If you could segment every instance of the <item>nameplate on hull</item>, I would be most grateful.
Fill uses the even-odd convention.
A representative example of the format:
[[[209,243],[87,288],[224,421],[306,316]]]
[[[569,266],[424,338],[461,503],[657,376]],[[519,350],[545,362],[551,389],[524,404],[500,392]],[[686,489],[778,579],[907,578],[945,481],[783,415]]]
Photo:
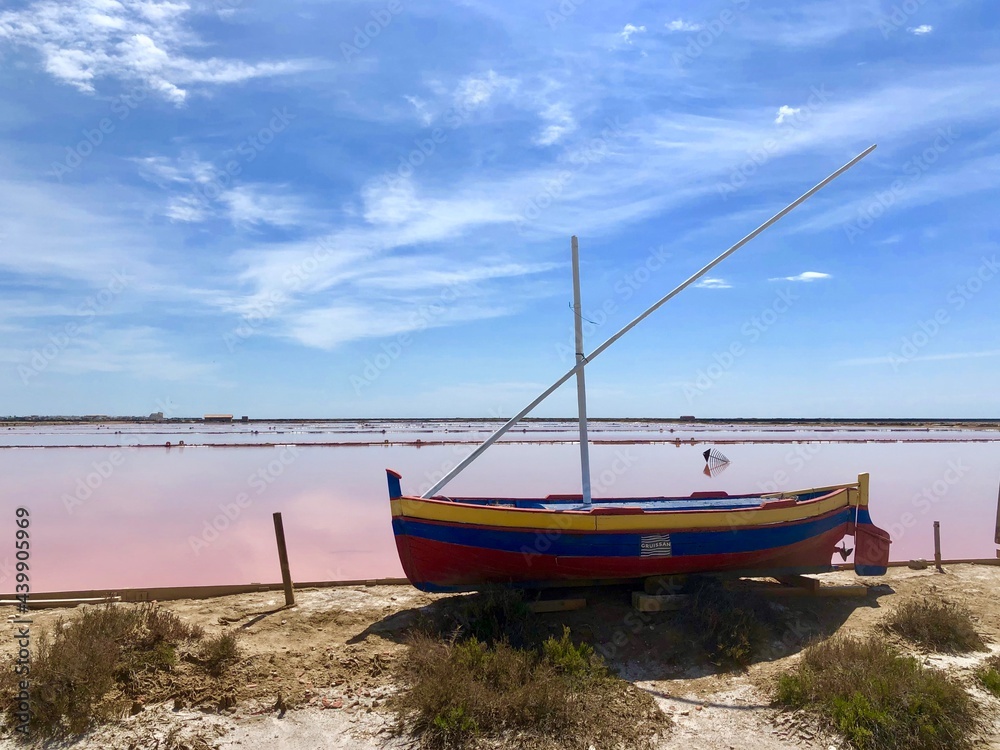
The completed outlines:
[[[640,557],[665,557],[672,556],[672,544],[669,534],[653,534],[651,535],[642,535],[640,539]]]

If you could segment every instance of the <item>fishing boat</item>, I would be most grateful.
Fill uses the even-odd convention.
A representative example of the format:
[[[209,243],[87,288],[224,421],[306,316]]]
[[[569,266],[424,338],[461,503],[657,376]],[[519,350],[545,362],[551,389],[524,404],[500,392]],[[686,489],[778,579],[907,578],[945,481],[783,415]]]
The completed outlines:
[[[388,470],[394,536],[405,575],[414,586],[425,591],[471,590],[489,584],[509,584],[526,587],[558,586],[581,581],[598,583],[686,573],[724,573],[760,576],[814,573],[832,570],[831,561],[845,536],[854,536],[855,571],[860,575],[884,575],[889,555],[889,534],[871,523],[868,506],[869,475],[863,474],[850,484],[783,493],[730,496],[724,492],[696,493],[689,497],[608,498],[585,504],[581,495],[522,499],[483,497],[407,497],[402,494],[399,474]]]
[[[387,473],[394,536],[404,573],[412,584],[423,591],[463,591],[496,584],[523,587],[560,586],[582,582],[596,584],[679,574],[704,573],[762,576],[788,575],[829,571],[836,551],[846,560],[850,552],[843,539],[854,537],[854,571],[861,576],[884,575],[889,559],[890,534],[873,524],[869,511],[869,476],[861,473],[854,482],[791,492],[732,494],[702,491],[686,497],[662,496],[594,499],[591,494],[584,367],[650,314],[873,151],[871,146],[783,209],[698,271],[587,355],[583,343],[577,237],[571,239],[574,298],[576,365],[500,428],[421,496],[403,494],[401,475],[388,468]],[[576,377],[580,432],[581,494],[531,498],[443,496],[440,490],[557,388]]]

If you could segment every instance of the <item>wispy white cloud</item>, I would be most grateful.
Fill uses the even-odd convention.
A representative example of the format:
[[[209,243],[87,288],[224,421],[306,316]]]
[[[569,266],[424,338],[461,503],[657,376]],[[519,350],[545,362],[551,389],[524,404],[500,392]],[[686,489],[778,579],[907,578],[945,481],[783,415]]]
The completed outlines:
[[[933,361],[944,361],[1000,357],[1000,350],[982,350],[984,351],[962,352],[920,355],[903,359],[897,355],[891,355],[843,360],[836,364],[843,366],[898,365],[908,362]]]
[[[418,97],[410,95],[405,95],[404,99],[411,104],[424,127],[430,125],[433,121],[434,117],[427,107],[427,103]]]
[[[371,224],[386,225],[398,225],[416,217],[422,212],[424,204],[417,196],[415,187],[411,179],[398,178],[392,181],[380,179],[372,182],[365,186],[362,193],[364,219]]]
[[[686,21],[682,19],[676,19],[676,20],[669,22],[665,25],[668,30],[672,32],[695,32],[701,30],[702,26],[697,23]]]
[[[800,47],[830,43],[846,35],[875,26],[882,14],[879,0],[858,0],[850,5],[820,0],[806,0],[798,3],[777,4],[741,14],[739,24],[733,24],[733,34],[759,44]]]
[[[180,106],[186,100],[191,84],[215,85],[237,83],[256,78],[294,73],[315,66],[315,61],[293,60],[248,63],[240,60],[192,57],[186,51],[205,46],[187,26],[187,18],[193,9],[187,2],[156,2],[152,0],[84,0],[71,3],[42,0],[26,7],[0,12],[0,41],[33,49],[41,56],[44,68],[51,76],[84,92],[94,93],[101,78],[116,78],[132,82],[138,81],[146,90]]]
[[[811,282],[820,280],[833,278],[830,274],[812,271],[806,271],[797,275],[785,277],[779,277],[768,279],[772,281],[805,282]]]
[[[577,123],[565,104],[558,102],[544,106],[540,113],[543,122],[547,123],[536,137],[535,142],[539,145],[547,146],[555,144],[577,128]]]
[[[497,93],[506,94],[513,93],[518,89],[520,82],[515,78],[505,76],[497,73],[491,69],[486,74],[478,76],[467,76],[460,80],[453,94],[455,104],[462,111],[473,110],[488,105]]]
[[[774,120],[775,124],[782,124],[786,118],[793,117],[801,112],[801,108],[796,108],[786,105],[782,105],[777,112],[776,120]]]
[[[219,200],[224,206],[229,219],[236,225],[247,226],[266,224],[277,227],[302,227],[310,213],[299,198],[287,194],[288,186],[284,185],[257,183],[249,183],[231,188],[222,193]]]
[[[732,288],[732,284],[725,280],[726,279],[718,278],[706,277],[696,283],[694,286],[699,288],[716,289],[725,289]]]
[[[925,24],[915,27],[906,29],[911,33],[915,35],[925,35],[933,32],[934,28],[932,25]]]
[[[512,278],[545,272],[560,267],[557,263],[484,262],[473,267],[441,270],[454,262],[442,257],[421,256],[408,259],[393,259],[389,262],[371,265],[370,274],[358,280],[359,285],[394,290],[421,289],[451,287],[463,287],[483,281],[506,278]]]
[[[283,227],[301,226],[309,221],[312,214],[298,197],[290,194],[288,185],[256,183],[231,184],[231,179],[227,174],[225,186],[219,179],[219,170],[190,151],[176,158],[156,156],[135,159],[142,176],[170,193],[162,213],[173,221],[188,223],[198,223],[221,217],[237,226],[248,227],[261,224]]]
[[[623,30],[618,35],[628,44],[632,44],[632,36],[646,32],[646,28],[644,25],[638,26],[629,23],[624,26]]]
[[[77,334],[68,339],[58,353],[45,359],[46,365],[36,377],[47,377],[53,374],[81,375],[89,373],[120,373],[146,380],[184,382],[193,378],[201,380],[217,371],[217,365],[190,360],[171,347],[172,334],[162,329],[146,326],[116,326],[110,323],[79,325]],[[49,341],[43,337],[37,341],[22,335],[23,349],[12,346],[0,347],[0,362],[14,366],[29,366],[34,352]]]

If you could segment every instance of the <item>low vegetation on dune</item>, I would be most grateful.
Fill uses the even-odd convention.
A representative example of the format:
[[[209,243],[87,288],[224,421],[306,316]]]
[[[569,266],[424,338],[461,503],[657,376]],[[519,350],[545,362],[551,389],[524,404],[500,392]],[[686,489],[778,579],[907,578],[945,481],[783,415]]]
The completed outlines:
[[[398,676],[406,687],[390,705],[396,714],[398,732],[411,735],[425,748],[473,748],[478,742],[516,736],[521,746],[537,748],[556,747],[601,747],[652,748],[655,736],[667,729],[669,722],[650,695],[613,676],[590,645],[575,642],[565,626],[560,637],[540,638],[536,619],[516,592],[493,591],[464,599],[458,609],[436,623],[437,628],[448,622],[459,624],[450,635],[431,629],[413,634]],[[520,644],[514,646],[505,635],[508,625]]]
[[[196,661],[200,660],[201,664],[214,676],[219,676],[231,665],[239,659],[240,653],[236,631],[229,630],[212,637],[203,638]]]
[[[860,750],[952,750],[969,746],[978,721],[976,706],[963,686],[942,672],[922,666],[915,658],[901,654],[877,636],[864,637],[836,636],[806,649],[796,670],[779,678],[776,690],[776,702],[781,706],[812,711]]]
[[[899,635],[915,644],[934,651],[956,653],[985,650],[984,641],[976,631],[970,613],[966,608],[946,601],[925,599],[906,601],[896,607],[884,623],[884,629]]]
[[[746,668],[759,653],[771,635],[780,629],[780,624],[768,601],[752,593],[727,590],[719,580],[706,578],[693,583],[687,607],[682,611],[682,621],[693,641],[700,646],[710,660],[721,666]]]
[[[985,660],[983,664],[976,670],[976,678],[982,687],[996,697],[1000,698],[1000,654],[995,654]]]
[[[83,608],[77,617],[57,620],[51,632],[41,631],[34,642],[31,661],[32,711],[32,732],[43,738],[62,738],[81,734],[99,724],[119,718],[156,687],[158,675],[173,669],[177,663],[179,649],[192,649],[204,636],[200,627],[187,625],[173,613],[152,603],[138,605],[114,604]],[[16,704],[7,697],[14,694],[9,685],[3,685],[4,715],[13,724]],[[3,670],[4,680],[13,680],[13,669],[6,665]]]

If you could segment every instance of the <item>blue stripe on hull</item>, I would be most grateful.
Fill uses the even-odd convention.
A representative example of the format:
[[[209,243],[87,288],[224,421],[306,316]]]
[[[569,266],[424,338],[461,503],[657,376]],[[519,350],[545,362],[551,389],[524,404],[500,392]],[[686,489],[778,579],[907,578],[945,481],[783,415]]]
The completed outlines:
[[[433,523],[411,519],[393,518],[393,534],[411,536],[435,541],[509,552],[534,552],[562,557],[641,557],[641,537],[659,535],[657,531],[614,533],[530,532]],[[822,534],[854,520],[854,508],[845,509],[817,519],[790,524],[735,529],[669,532],[671,557],[749,552],[788,546]]]

